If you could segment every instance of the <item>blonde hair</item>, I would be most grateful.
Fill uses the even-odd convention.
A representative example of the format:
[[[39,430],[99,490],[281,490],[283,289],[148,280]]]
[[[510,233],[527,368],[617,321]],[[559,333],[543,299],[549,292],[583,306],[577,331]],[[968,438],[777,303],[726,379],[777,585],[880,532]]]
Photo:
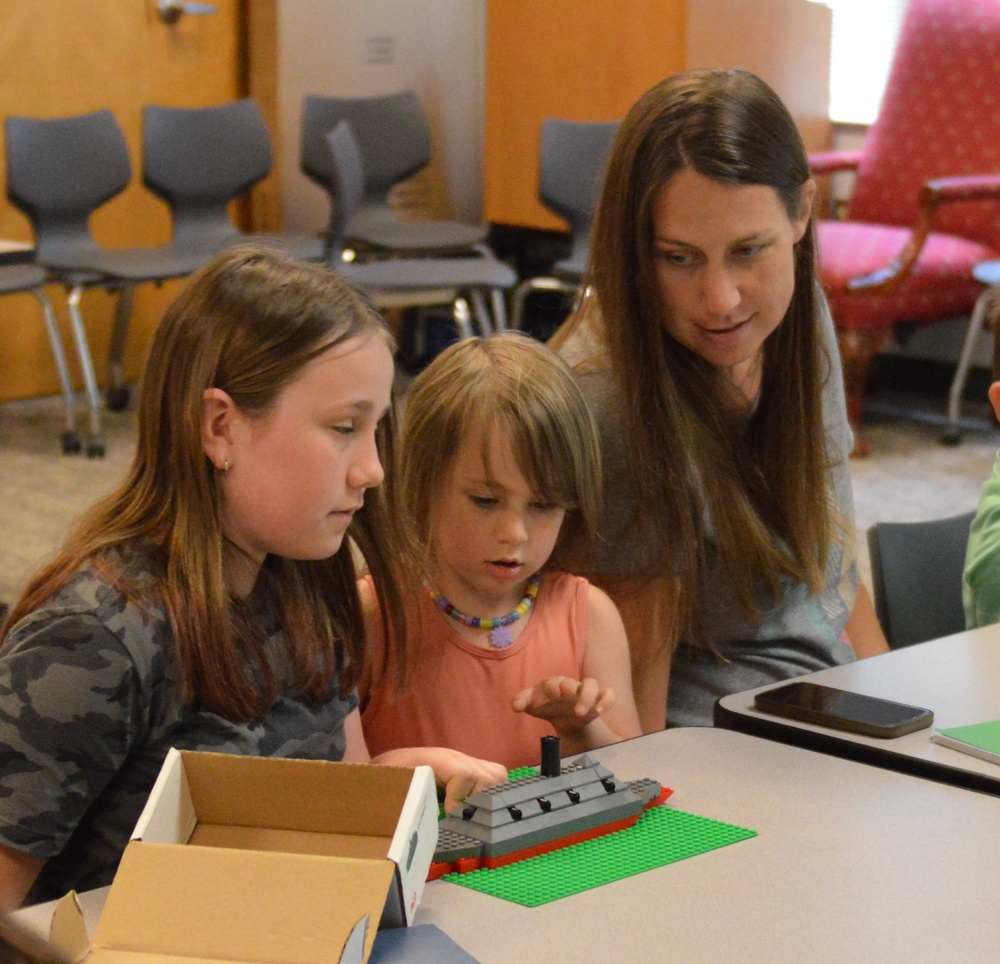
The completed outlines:
[[[413,382],[406,400],[402,436],[403,462],[401,470],[402,499],[416,528],[417,540],[425,553],[429,550],[431,502],[464,440],[478,433],[485,443],[494,429],[511,440],[517,465],[532,488],[545,501],[568,509],[559,541],[570,531],[596,532],[600,502],[601,475],[598,437],[594,419],[569,367],[546,346],[520,333],[507,332],[487,338],[470,338],[446,348]],[[489,472],[488,454],[484,451],[484,465]]]
[[[164,604],[173,632],[176,658],[187,697],[231,720],[259,719],[274,703],[282,686],[267,656],[262,629],[230,598],[224,583],[221,501],[215,468],[201,449],[202,394],[212,386],[226,391],[240,409],[255,417],[266,414],[305,364],[333,346],[367,333],[392,341],[381,317],[360,290],[322,266],[296,262],[274,251],[243,245],[219,255],[195,274],[167,311],[157,331],[146,367],[138,408],[137,451],[126,479],[83,517],[58,555],[32,579],[4,625],[4,638],[20,618],[46,603],[88,559],[128,597],[141,605],[150,596]],[[368,659],[351,549],[346,538],[338,553],[324,561],[299,561],[268,557],[261,573],[273,588],[282,619],[297,692],[318,702],[327,699],[333,674],[340,668],[342,693],[354,684]],[[406,536],[399,528],[390,484],[369,492],[349,531],[377,580],[384,617],[402,634],[401,608],[395,573],[406,553]],[[148,546],[156,570],[152,587],[137,585],[113,566],[105,551],[136,541]],[[379,442],[384,465],[392,461],[392,425],[386,418]]]

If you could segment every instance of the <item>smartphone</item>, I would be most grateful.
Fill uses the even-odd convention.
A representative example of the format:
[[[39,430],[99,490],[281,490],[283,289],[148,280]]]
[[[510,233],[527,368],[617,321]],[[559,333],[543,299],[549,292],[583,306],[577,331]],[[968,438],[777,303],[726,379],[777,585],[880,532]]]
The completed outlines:
[[[932,711],[922,708],[808,682],[793,682],[755,695],[755,708],[761,711],[835,729],[881,738],[893,738],[930,726],[934,720]]]

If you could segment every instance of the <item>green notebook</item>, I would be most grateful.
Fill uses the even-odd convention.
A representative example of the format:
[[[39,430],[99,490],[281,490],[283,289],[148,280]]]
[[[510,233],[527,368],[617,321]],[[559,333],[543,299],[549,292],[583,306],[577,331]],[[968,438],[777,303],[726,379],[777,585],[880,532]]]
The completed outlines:
[[[937,730],[932,735],[932,741],[1000,765],[1000,719],[976,724]]]

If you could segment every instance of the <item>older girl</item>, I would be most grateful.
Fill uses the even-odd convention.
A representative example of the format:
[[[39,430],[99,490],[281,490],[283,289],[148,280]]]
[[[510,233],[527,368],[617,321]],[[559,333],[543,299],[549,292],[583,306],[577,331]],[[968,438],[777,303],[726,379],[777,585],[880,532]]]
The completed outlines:
[[[0,659],[0,907],[108,884],[169,747],[260,755],[368,761],[353,686],[368,662],[348,534],[354,538],[377,579],[387,621],[400,626],[392,561],[405,555],[383,481],[382,450],[388,441],[393,365],[388,334],[375,310],[351,285],[319,266],[298,264],[264,249],[242,248],[220,255],[198,273],[167,312],[153,343],[139,405],[138,447],[130,473],[120,486],[86,515],[56,558],[33,579],[7,619]],[[385,762],[433,764],[453,803],[465,793],[504,778],[503,768],[444,750],[397,751]]]

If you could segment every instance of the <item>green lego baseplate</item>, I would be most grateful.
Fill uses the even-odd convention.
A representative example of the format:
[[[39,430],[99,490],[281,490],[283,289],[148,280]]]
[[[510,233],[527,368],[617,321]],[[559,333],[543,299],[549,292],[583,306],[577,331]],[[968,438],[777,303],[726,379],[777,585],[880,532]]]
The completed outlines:
[[[755,836],[755,831],[659,805],[651,808],[630,828],[495,869],[480,869],[461,874],[448,874],[441,879],[529,907],[536,906]],[[510,772],[509,779],[513,781],[537,772],[536,768],[524,767]]]

